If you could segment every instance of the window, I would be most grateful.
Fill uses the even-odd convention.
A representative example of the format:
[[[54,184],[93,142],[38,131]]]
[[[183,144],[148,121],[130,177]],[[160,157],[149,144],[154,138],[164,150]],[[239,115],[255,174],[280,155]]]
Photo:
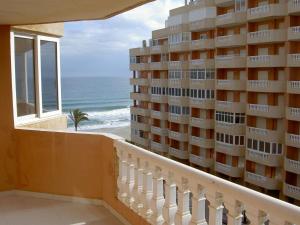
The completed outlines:
[[[15,122],[18,123],[27,122],[33,119],[61,113],[60,75],[59,46],[59,41],[57,38],[53,38],[41,36],[19,35],[12,32],[11,37],[12,55],[12,61],[14,64],[14,69],[12,73],[12,77],[14,88],[13,94],[14,98],[14,112]]]
[[[247,146],[248,149],[253,151],[257,151],[268,154],[276,154],[281,155],[282,153],[282,144],[278,143],[272,143],[263,141],[259,141],[254,139],[248,139],[247,142],[248,143]]]

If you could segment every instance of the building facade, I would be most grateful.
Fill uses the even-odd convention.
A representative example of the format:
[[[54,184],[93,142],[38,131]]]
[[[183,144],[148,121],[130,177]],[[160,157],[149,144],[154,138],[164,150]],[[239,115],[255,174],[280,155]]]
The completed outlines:
[[[198,0],[187,3],[181,7],[171,10],[165,28],[153,31],[148,46],[145,40],[142,48],[130,49],[130,67],[134,76],[130,81],[133,86],[131,114],[131,134],[132,142],[152,151],[172,158],[260,191],[296,204],[300,202],[300,102],[300,21],[300,1],[296,0],[248,0]]]

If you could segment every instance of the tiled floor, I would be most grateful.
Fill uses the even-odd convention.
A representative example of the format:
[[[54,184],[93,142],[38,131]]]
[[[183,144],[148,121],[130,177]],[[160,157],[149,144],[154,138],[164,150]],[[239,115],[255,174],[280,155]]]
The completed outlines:
[[[122,225],[122,223],[107,210],[104,207],[84,204],[53,200],[44,199],[24,196],[8,195],[6,196],[0,196],[0,225]]]

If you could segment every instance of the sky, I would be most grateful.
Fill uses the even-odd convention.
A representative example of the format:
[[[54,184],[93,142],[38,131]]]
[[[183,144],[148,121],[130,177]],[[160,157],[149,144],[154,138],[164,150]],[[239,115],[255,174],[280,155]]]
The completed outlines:
[[[106,20],[74,22],[65,23],[65,32],[64,36],[61,40],[61,59],[62,77],[74,77],[87,76],[89,77],[100,76],[104,77],[111,76],[121,77],[120,76],[128,77],[131,75],[129,69],[129,48],[141,47],[142,41],[151,39],[151,31],[157,29],[163,28],[170,9],[184,5],[184,0],[157,0]]]

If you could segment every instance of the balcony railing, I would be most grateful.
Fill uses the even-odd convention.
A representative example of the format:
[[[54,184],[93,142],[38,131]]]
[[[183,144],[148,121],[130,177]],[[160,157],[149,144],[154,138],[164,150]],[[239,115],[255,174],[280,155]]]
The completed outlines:
[[[262,116],[270,118],[283,118],[284,116],[284,107],[278,106],[280,105],[273,106],[273,105],[255,104],[248,104],[247,110],[247,114],[255,116]]]
[[[255,56],[248,56],[247,65],[249,67],[285,67],[286,65],[286,59],[284,55],[259,55]]]
[[[285,83],[284,81],[276,80],[248,80],[247,83],[247,89],[248,91],[261,92],[281,93],[285,92]]]
[[[299,67],[300,65],[300,53],[296,53],[298,54],[288,54],[287,58],[288,66],[291,67]]]
[[[264,30],[253,32],[248,33],[247,40],[248,44],[260,43],[277,42],[285,42],[287,38],[286,35],[286,30],[280,29],[275,30],[275,29],[273,30]]]
[[[260,20],[266,18],[274,17],[278,17],[285,16],[286,10],[286,4],[284,3],[279,3],[277,4],[273,4],[263,5],[253,8],[248,9],[247,14],[247,18],[249,21],[256,20]]]
[[[245,90],[246,88],[246,81],[244,80],[230,80],[218,79],[216,84],[216,88],[218,89],[227,90]]]
[[[295,14],[300,12],[300,1],[298,0],[289,0],[288,3],[288,13],[291,14]]]
[[[207,168],[212,167],[213,163],[213,159],[211,158],[206,158],[202,156],[197,155],[190,153],[189,155],[189,159],[190,163],[192,163],[199,166]]]
[[[293,224],[297,224],[300,219],[300,209],[292,205],[217,177],[145,150],[132,145],[123,141],[116,141],[115,146],[117,152],[119,161],[118,192],[118,199],[140,216],[152,224],[167,224],[165,225],[178,224],[183,225],[192,224],[222,224],[223,216],[223,205],[227,210],[228,224],[240,224],[243,213],[244,208],[247,218],[254,224],[259,224],[259,221],[264,221],[268,220],[272,223],[284,224],[288,223]],[[269,180],[261,176],[254,174],[252,178],[264,182],[268,182]]]
[[[300,148],[300,135],[296,134],[287,133],[286,136],[286,145],[291,146],[298,148]]]
[[[294,160],[287,158],[285,158],[285,170],[288,171],[298,174],[300,174],[300,160]]]
[[[299,40],[300,38],[300,26],[296,26],[294,27],[289,27],[288,30],[288,40]]]
[[[272,178],[261,175],[254,173],[253,173],[246,171],[245,174],[245,181],[256,185],[270,190],[279,190],[281,185],[280,184],[280,180],[275,177]]]
[[[247,149],[246,152],[246,159],[256,162],[260,164],[274,167],[281,166],[283,156],[278,154],[274,154],[262,152],[255,150],[251,149]]]
[[[288,107],[286,109],[286,117],[289,121],[290,120],[300,121],[300,108]]]
[[[216,37],[215,42],[216,47],[223,47],[240,46],[244,46],[246,43],[246,35],[244,34],[233,34],[235,35],[230,35],[220,36]]]
[[[243,168],[241,167],[234,167],[230,165],[221,163],[220,162],[216,162],[215,165],[215,170],[220,173],[227,175],[231,177],[241,177],[243,172]]]
[[[198,40],[192,40],[190,44],[190,49],[200,50],[205,49],[214,49],[215,45],[214,39],[200,39]]]
[[[289,93],[300,94],[300,81],[288,81],[287,86],[287,92]]]
[[[285,195],[292,197],[292,198],[300,200],[300,187],[292,185],[285,183],[284,184],[283,191]]]
[[[235,55],[218,55],[215,60],[216,68],[242,68],[246,67],[246,58],[245,56]]]

